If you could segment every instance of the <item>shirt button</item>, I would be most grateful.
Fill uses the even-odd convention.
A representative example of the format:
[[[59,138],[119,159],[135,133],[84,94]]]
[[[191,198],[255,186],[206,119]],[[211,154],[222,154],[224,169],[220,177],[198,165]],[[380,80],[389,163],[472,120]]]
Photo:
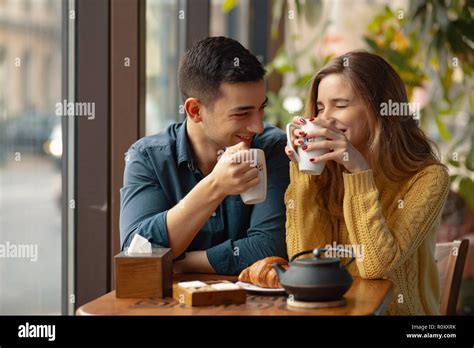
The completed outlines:
[[[217,215],[216,212],[213,212],[212,215],[212,217],[215,217]]]

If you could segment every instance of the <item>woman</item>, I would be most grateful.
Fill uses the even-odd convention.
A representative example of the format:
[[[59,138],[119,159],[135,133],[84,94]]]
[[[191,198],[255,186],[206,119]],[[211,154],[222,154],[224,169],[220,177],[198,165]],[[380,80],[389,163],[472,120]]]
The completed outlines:
[[[403,82],[391,66],[379,56],[363,52],[350,52],[333,60],[314,77],[306,106],[306,118],[296,117],[294,123],[313,122],[322,127],[308,134],[295,129],[293,141],[295,146],[302,146],[302,150],[326,149],[330,152],[309,161],[316,162],[325,161],[325,168],[320,177],[299,173],[297,164],[291,162],[290,169],[291,182],[284,197],[287,208],[286,237],[289,258],[302,250],[337,244],[348,245],[363,252],[349,268],[351,275],[369,279],[387,278],[394,283],[394,295],[386,314],[407,315],[439,315],[439,279],[434,257],[437,230],[449,186],[449,177],[445,166],[441,164],[433,150],[434,145],[426,138],[413,115],[406,111],[407,97]],[[326,141],[308,142],[302,140],[324,136]],[[287,145],[285,153],[295,162],[293,151]]]

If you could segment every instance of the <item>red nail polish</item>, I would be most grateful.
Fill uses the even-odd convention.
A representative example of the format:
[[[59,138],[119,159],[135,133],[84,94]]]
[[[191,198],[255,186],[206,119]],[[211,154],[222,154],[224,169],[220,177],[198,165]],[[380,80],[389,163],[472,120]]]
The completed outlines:
[[[300,131],[299,134],[300,136],[304,136],[305,138],[306,134],[304,131]]]
[[[306,120],[302,117],[300,117],[300,122],[304,124],[305,122],[306,124]]]
[[[304,142],[303,140],[298,140],[298,144],[302,145]]]
[[[310,158],[310,162],[314,162],[315,160],[315,158]]]
[[[309,147],[307,145],[303,145],[302,148],[304,150],[305,150]]]

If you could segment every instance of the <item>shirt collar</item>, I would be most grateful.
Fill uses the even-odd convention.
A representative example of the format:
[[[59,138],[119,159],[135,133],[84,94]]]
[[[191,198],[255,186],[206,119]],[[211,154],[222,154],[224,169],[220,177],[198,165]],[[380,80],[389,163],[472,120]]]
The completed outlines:
[[[187,136],[186,126],[187,122],[185,118],[177,134],[176,141],[177,161],[178,167],[182,162],[187,162],[189,168],[194,169],[194,162],[189,146]]]

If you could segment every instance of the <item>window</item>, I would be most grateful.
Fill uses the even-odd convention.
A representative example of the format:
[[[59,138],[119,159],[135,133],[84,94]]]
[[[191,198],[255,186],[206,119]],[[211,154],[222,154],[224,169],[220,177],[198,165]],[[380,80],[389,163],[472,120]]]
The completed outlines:
[[[229,11],[225,13],[223,6],[226,0],[211,0],[210,36],[224,36],[232,38],[240,42],[244,47],[249,47],[249,27],[248,23],[249,13],[249,0],[244,0],[237,2],[235,6]]]
[[[0,41],[2,45],[0,51],[0,150],[0,314],[61,314],[61,275],[62,256],[61,201],[62,193],[61,182],[62,144],[61,117],[56,116],[54,105],[62,100],[61,90],[62,52],[62,1],[51,2],[51,18],[45,19],[36,11],[31,11],[32,1],[0,1]],[[48,74],[48,86],[44,85],[45,74]],[[16,11],[18,5],[24,12]]]
[[[177,73],[180,59],[184,51],[184,34],[186,15],[184,1],[172,0],[148,0],[146,10],[146,108],[145,135],[155,134],[170,124],[184,119],[184,113],[180,113],[179,106],[181,102],[177,84]]]

